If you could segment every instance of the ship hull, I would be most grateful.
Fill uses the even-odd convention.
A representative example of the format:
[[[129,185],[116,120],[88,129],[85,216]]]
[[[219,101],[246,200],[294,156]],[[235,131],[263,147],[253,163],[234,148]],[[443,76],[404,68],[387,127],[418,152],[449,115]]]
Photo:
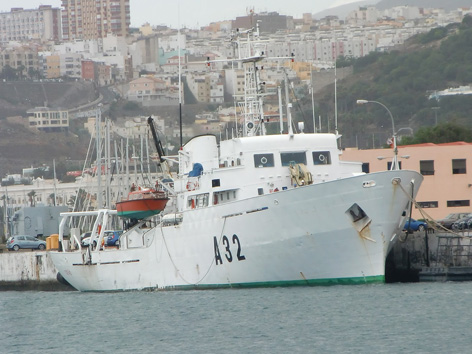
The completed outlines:
[[[341,284],[353,284],[385,281],[385,259],[403,224],[402,215],[408,207],[410,197],[416,195],[422,180],[422,176],[413,171],[385,171],[286,190],[230,203],[183,212],[181,224],[165,226],[160,225],[147,232],[143,246],[124,245],[118,250],[98,250],[91,253],[91,261],[85,265],[83,251],[65,252],[51,252],[52,259],[61,275],[75,288],[82,291],[108,291],[154,289],[198,289],[228,287],[248,287]]]

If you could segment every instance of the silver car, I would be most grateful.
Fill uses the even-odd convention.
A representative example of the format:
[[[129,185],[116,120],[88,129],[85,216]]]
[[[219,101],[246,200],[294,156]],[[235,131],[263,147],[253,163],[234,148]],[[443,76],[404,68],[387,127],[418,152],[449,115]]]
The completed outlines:
[[[27,235],[15,235],[17,236],[12,236],[8,238],[6,246],[9,251],[17,251],[20,249],[35,249],[44,250],[46,247],[46,242],[38,239],[35,237]]]

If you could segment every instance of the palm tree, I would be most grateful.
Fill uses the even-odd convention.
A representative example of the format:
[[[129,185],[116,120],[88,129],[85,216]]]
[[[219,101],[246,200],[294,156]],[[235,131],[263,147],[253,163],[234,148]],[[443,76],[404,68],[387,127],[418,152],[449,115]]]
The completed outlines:
[[[49,197],[53,202],[53,206],[56,206],[55,193],[51,193],[49,196]]]
[[[35,206],[35,200],[36,192],[33,190],[31,191],[26,195],[29,197],[30,202],[30,206],[33,207]]]
[[[17,67],[16,71],[18,75],[18,79],[21,80],[23,79],[24,73],[23,73],[26,68],[24,65],[21,65]]]

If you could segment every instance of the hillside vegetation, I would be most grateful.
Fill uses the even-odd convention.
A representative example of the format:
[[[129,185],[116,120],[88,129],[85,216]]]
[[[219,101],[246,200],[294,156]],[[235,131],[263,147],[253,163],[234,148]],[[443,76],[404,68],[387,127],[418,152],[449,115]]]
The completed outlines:
[[[343,58],[338,61],[339,66],[352,65],[355,73],[345,80],[338,82],[337,89],[338,127],[343,136],[343,146],[357,146],[361,148],[376,147],[383,145],[392,132],[391,120],[386,110],[378,104],[357,105],[356,100],[361,99],[380,102],[389,108],[393,115],[396,131],[403,127],[415,131],[422,127],[430,127],[442,123],[451,123],[469,131],[472,126],[472,95],[460,95],[445,97],[438,100],[428,98],[431,93],[453,87],[472,84],[472,17],[466,16],[461,24],[451,25],[445,28],[437,28],[413,38],[400,50],[394,50],[387,53],[372,53],[365,57],[355,60]],[[328,118],[333,131],[334,125],[334,87],[332,87],[318,97],[316,111],[324,118],[323,131],[326,131]],[[313,123],[305,119],[309,130]],[[305,100],[305,105],[312,103]],[[402,135],[407,131],[402,129]]]
[[[0,121],[10,116],[26,116],[26,111],[32,108],[46,105],[52,108],[68,109],[82,105],[94,100],[98,97],[98,93],[93,83],[84,81],[58,82],[35,82],[30,80],[28,81],[8,81],[0,83]]]
[[[92,83],[83,81],[73,82],[41,82],[31,81],[12,81],[2,82],[0,86],[0,177],[10,174],[21,173],[22,168],[33,166],[37,167],[43,164],[51,165],[53,160],[56,159],[56,166],[60,166],[61,161],[83,160],[87,151],[89,136],[83,136],[76,128],[76,120],[71,120],[71,133],[50,133],[40,132],[29,128],[26,116],[26,111],[35,107],[47,105],[52,108],[69,109],[93,101],[98,97],[98,93]],[[17,117],[8,119],[6,117]]]

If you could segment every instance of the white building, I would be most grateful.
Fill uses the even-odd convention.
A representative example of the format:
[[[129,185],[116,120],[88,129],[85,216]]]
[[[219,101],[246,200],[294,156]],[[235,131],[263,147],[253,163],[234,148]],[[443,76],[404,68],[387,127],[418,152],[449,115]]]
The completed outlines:
[[[42,5],[37,9],[12,8],[10,12],[0,13],[0,43],[7,43],[13,41],[26,41],[31,40],[52,41],[50,40],[58,41],[62,39],[61,22],[61,8],[53,8],[49,5]]]
[[[173,35],[163,36],[159,39],[159,47],[165,52],[169,52],[176,51],[184,49],[186,49],[187,45],[186,35],[184,34],[171,34]]]

